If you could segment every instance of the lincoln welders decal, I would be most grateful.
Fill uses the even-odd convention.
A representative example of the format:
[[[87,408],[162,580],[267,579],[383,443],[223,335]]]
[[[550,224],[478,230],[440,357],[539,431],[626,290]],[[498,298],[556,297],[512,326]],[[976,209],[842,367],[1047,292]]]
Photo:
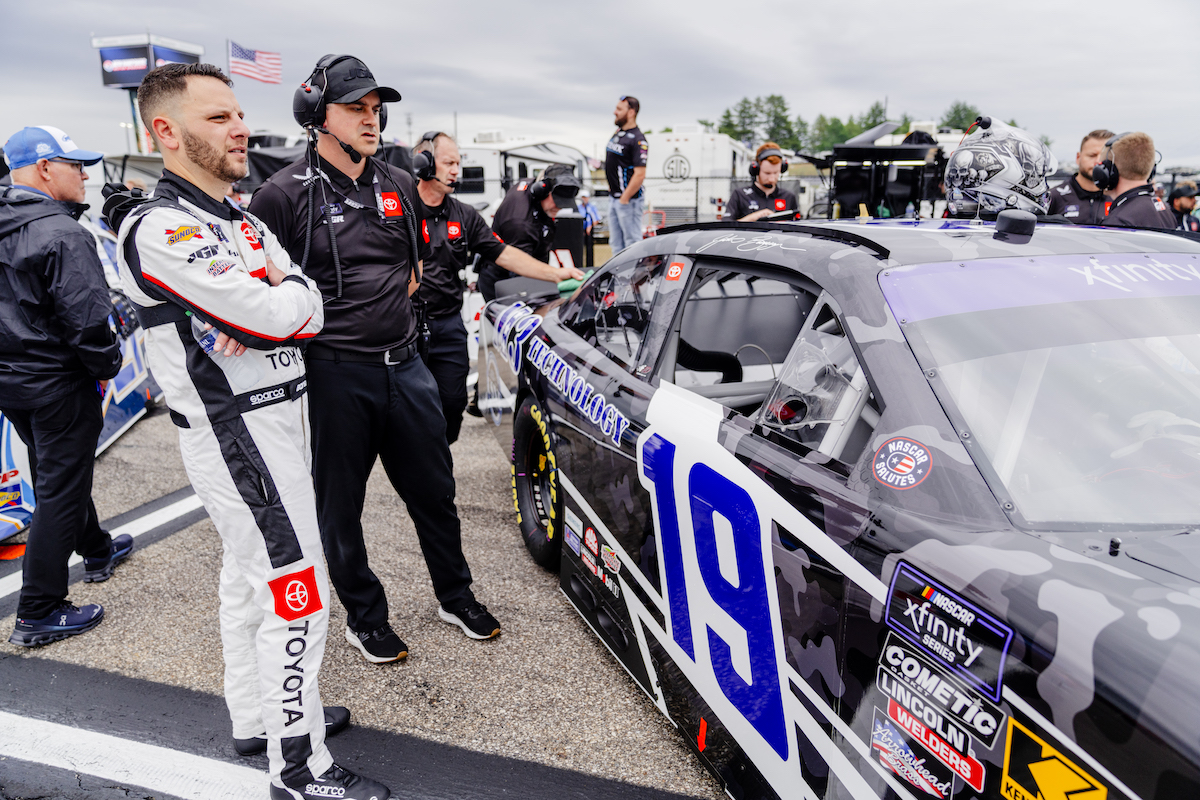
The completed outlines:
[[[906,782],[925,793],[936,798],[948,798],[952,793],[954,774],[946,766],[928,756],[922,747],[914,743],[889,720],[881,717],[881,712],[876,708],[873,723],[871,743],[872,751],[883,765]]]
[[[888,626],[933,657],[935,663],[949,667],[951,673],[980,689],[991,700],[1000,700],[1004,662],[1013,638],[1013,630],[991,615],[901,561],[896,568],[890,589],[886,615]]]
[[[522,356],[549,380],[565,398],[617,445],[630,424],[629,420],[614,407],[610,406],[601,394],[569,365],[542,339],[533,338],[526,350],[524,346],[541,324],[542,318],[519,300],[499,315],[496,324],[498,339],[513,370],[518,372]]]
[[[1006,717],[1000,709],[952,676],[894,633],[889,633],[877,675],[877,685],[881,692],[911,712],[961,752],[966,752],[968,736],[992,749]]]
[[[928,448],[916,441],[902,437],[897,437],[885,442],[875,453],[872,470],[876,480],[893,489],[903,490],[912,488],[919,484],[927,477],[932,466],[932,457]]]

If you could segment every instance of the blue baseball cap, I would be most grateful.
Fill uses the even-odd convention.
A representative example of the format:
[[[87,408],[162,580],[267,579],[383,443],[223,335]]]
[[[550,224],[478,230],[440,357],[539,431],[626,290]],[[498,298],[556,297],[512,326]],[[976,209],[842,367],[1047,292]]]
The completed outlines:
[[[25,127],[14,135],[4,144],[4,154],[10,168],[14,170],[32,165],[41,159],[60,159],[80,162],[87,165],[95,164],[104,158],[104,154],[100,152],[81,150],[63,130],[49,126]]]

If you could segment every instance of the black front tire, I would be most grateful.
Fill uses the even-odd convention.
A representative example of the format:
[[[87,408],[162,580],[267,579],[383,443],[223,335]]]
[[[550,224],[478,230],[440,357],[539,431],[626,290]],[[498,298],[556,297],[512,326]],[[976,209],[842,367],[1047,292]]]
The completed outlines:
[[[550,436],[548,414],[533,397],[525,400],[516,414],[513,425],[512,489],[522,538],[534,561],[548,570],[557,571],[561,555],[562,529],[562,504],[558,482],[556,461]]]

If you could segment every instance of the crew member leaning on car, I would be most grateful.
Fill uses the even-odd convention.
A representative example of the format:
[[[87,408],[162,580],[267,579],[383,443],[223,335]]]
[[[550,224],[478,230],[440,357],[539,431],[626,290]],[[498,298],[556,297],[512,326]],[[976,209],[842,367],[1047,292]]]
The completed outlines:
[[[1163,201],[1155,196],[1153,184],[1148,181],[1155,164],[1157,155],[1152,138],[1144,132],[1132,132],[1109,140],[1105,154],[1115,168],[1118,180],[1109,193],[1113,198],[1108,213],[1103,222],[1105,226],[1171,230],[1177,227],[1175,216]]]
[[[578,209],[574,198],[581,186],[570,165],[555,164],[548,167],[537,178],[521,181],[508,192],[497,211],[493,223],[493,231],[506,243],[530,256],[537,261],[547,262],[556,230],[555,219],[560,209]],[[478,287],[485,300],[490,301],[496,298],[495,283],[513,276],[498,262],[486,262],[481,266]]]
[[[798,207],[796,195],[778,186],[785,164],[779,145],[773,142],[766,142],[757,149],[749,174],[756,179],[751,186],[739,189],[733,192],[725,209],[723,219],[727,221],[756,221],[776,212],[791,210],[795,211]]]
[[[414,299],[425,303],[430,336],[428,352],[422,357],[437,382],[446,424],[447,443],[457,441],[467,403],[466,382],[469,370],[466,329],[461,316],[465,287],[461,273],[467,266],[470,254],[475,253],[517,274],[553,282],[585,277],[578,269],[552,267],[499,240],[476,210],[454,198],[461,161],[459,150],[453,138],[442,132],[432,131],[425,134],[414,149],[414,167],[419,180],[417,190],[422,207],[422,236],[430,251],[425,261],[422,283]]]
[[[1078,174],[1051,190],[1049,214],[1060,215],[1074,224],[1089,225],[1101,225],[1105,217],[1107,199],[1094,182],[1092,170],[1101,160],[1106,141],[1115,134],[1105,129],[1097,129],[1087,134],[1082,140],[1080,150],[1076,155]]]

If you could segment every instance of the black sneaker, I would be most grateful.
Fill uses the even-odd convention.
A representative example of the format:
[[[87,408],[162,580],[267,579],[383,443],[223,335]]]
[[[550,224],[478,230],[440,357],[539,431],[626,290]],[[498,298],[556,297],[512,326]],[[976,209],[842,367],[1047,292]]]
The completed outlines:
[[[347,727],[350,721],[350,712],[346,707],[333,706],[324,708],[325,730],[326,739],[331,737]],[[240,756],[249,756],[265,752],[267,748],[267,741],[265,735],[242,739],[234,738],[235,749]]]
[[[471,602],[452,611],[440,606],[438,613],[440,618],[445,622],[459,626],[468,637],[479,640],[483,640],[493,638],[501,633],[500,624],[487,610],[484,605],[476,601]]]
[[[104,614],[102,606],[98,604],[89,604],[79,608],[64,600],[50,615],[41,619],[26,619],[18,617],[13,632],[8,641],[13,644],[25,647],[31,647],[56,641],[91,630],[102,621]]]
[[[380,783],[358,775],[335,764],[320,777],[300,788],[287,788],[276,786],[273,782],[270,787],[270,799],[275,800],[299,800],[337,798],[341,800],[389,800],[391,796],[390,790]]]
[[[127,534],[122,534],[112,538],[110,554],[107,558],[84,558],[85,582],[93,583],[106,581],[111,575],[115,567],[128,557],[133,547],[133,537]]]
[[[386,663],[401,660],[408,655],[408,647],[393,630],[389,624],[385,623],[382,627],[370,632],[357,632],[347,627],[346,632],[346,637],[349,642],[358,648],[366,659],[373,663]]]

